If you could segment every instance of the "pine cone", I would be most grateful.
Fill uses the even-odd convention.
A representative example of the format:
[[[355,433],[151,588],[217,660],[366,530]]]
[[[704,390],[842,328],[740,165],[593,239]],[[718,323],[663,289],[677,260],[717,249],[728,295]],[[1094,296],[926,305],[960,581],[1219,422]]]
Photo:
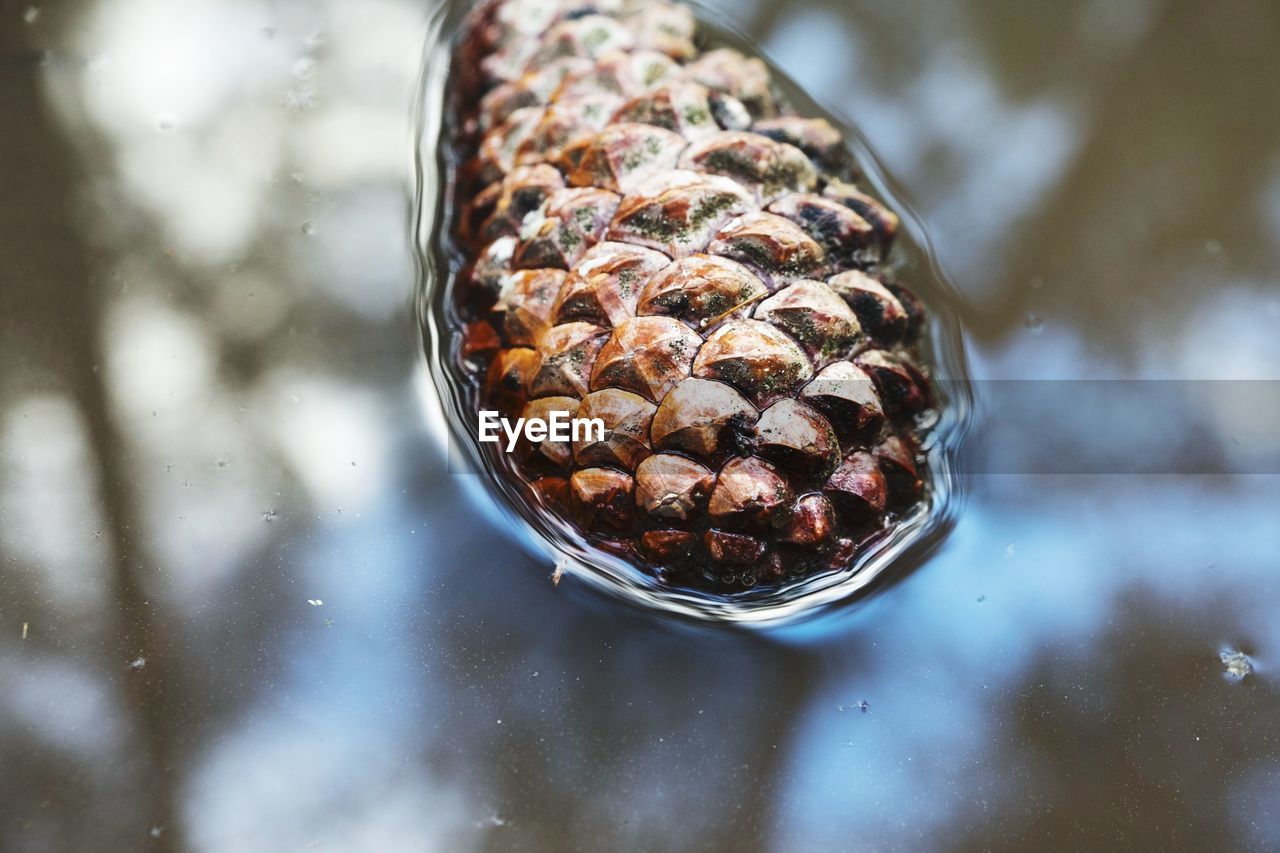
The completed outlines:
[[[856,186],[856,170],[839,131],[823,119],[797,116],[775,90],[764,63],[726,48],[700,53],[690,11],[661,0],[491,0],[476,11],[459,47],[453,140],[457,150],[455,246],[471,260],[454,293],[465,328],[458,328],[459,366],[480,378],[479,406],[512,418],[546,417],[552,410],[604,422],[605,435],[522,443],[505,466],[541,510],[573,521],[587,539],[631,559],[668,585],[729,593],[844,568],[927,496],[920,442],[933,400],[920,343],[924,309],[883,267],[898,228],[898,216]]]

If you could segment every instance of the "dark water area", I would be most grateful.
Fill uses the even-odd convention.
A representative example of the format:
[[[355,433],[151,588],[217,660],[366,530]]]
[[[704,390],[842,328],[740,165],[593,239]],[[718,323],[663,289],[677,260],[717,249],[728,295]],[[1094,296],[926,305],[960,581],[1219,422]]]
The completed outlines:
[[[1280,375],[1280,8],[1261,3],[1083,2],[1060,4],[737,2],[717,5],[795,80],[859,127],[933,240],[938,263],[955,286],[978,403],[974,444],[950,534],[926,560],[864,600],[780,631],[743,631],[671,620],[595,592],[571,576],[552,584],[553,563],[508,523],[479,478],[452,470],[425,396],[413,302],[413,107],[429,11],[416,2],[103,1],[0,5],[0,701],[0,850],[343,850],[1275,849],[1280,843],[1280,493],[1275,382]],[[1097,392],[1118,379],[1131,396]]]

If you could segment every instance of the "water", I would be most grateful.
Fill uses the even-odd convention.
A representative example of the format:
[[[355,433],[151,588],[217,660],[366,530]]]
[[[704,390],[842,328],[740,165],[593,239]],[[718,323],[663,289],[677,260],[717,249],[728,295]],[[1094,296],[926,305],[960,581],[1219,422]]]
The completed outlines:
[[[409,215],[413,97],[428,15],[412,2],[285,4],[100,0],[3,9],[0,328],[0,850],[792,849],[1273,848],[1280,844],[1280,703],[1275,685],[1280,538],[1273,418],[1257,406],[1278,374],[1280,139],[1276,11],[1260,4],[1070,3],[1056,11],[870,2],[720,4],[802,85],[857,123],[934,238],[939,264],[957,286],[979,405],[975,452],[952,532],[928,560],[874,597],[785,631],[743,633],[664,619],[599,594],[527,549],[473,476],[454,476],[420,400]],[[1169,399],[1119,417],[1063,396],[1109,379],[1157,380]],[[311,107],[288,106],[301,58],[310,58]],[[1044,408],[1011,410],[1019,382],[1039,389]],[[1222,656],[1239,652],[1251,671],[1236,681]]]

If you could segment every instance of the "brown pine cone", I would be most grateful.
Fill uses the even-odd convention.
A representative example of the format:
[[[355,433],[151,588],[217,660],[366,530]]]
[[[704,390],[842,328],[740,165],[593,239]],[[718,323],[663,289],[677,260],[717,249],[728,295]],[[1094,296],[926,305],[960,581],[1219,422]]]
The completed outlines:
[[[521,441],[503,468],[526,483],[530,502],[575,524],[587,540],[626,556],[669,586],[729,592],[782,583],[848,565],[928,496],[920,442],[934,400],[921,350],[923,306],[882,268],[898,229],[898,217],[853,182],[857,172],[839,131],[823,119],[797,116],[775,89],[765,64],[728,48],[699,53],[689,10],[662,0],[489,0],[474,14],[460,47],[454,137],[457,150],[455,245],[471,261],[457,284],[459,366],[480,377],[479,407],[511,417],[599,418],[604,435]]]

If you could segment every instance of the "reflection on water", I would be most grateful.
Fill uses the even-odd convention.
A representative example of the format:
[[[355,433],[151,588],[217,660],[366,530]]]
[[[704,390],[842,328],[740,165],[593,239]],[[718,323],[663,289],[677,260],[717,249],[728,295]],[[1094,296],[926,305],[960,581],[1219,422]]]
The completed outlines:
[[[765,638],[667,623],[561,583],[497,524],[471,482],[448,474],[415,401],[409,231],[410,102],[426,11],[414,2],[85,2],[0,7],[3,202],[0,224],[0,849],[242,850],[860,848],[1273,847],[1280,843],[1280,748],[1275,737],[1280,482],[1273,476],[1005,475],[973,478],[953,536],[928,564],[860,609]],[[720,5],[797,79],[858,123],[928,223],[944,266],[965,296],[978,378],[1279,378],[1280,129],[1278,95],[1280,12],[1264,4],[1074,3],[1059,10],[811,1]],[[1240,397],[1190,382],[1210,446],[1243,467],[1253,438],[1273,434]],[[1116,437],[1067,404],[1055,426],[1081,453],[1110,454]],[[1247,653],[1255,670],[1239,682],[1224,676],[1223,649]]]

